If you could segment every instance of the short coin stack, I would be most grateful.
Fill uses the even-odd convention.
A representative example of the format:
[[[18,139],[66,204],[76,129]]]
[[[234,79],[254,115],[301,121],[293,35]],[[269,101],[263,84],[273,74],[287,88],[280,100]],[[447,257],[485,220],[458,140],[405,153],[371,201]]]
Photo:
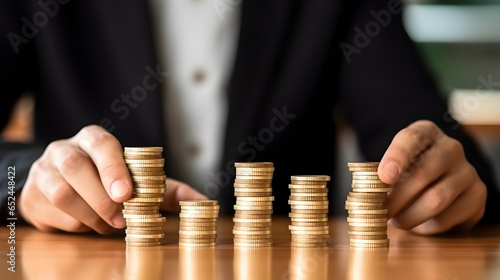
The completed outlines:
[[[272,203],[275,199],[272,195],[272,181],[274,169],[273,163],[269,162],[257,162],[253,163],[235,163],[236,171],[236,177],[234,185],[236,200],[235,211],[233,232],[234,236],[234,245],[240,247],[266,247],[272,245],[271,229],[273,208]]]
[[[327,184],[330,180],[330,176],[324,175],[311,175],[309,176],[291,176],[291,183],[289,186],[291,194],[289,198],[289,203],[291,207],[291,212],[289,215],[291,219],[291,224],[289,227],[292,235],[291,246],[298,247],[322,247],[327,245],[329,237],[328,210],[329,205]]]
[[[179,245],[185,247],[211,247],[216,245],[217,231],[217,220],[220,207],[217,201],[213,200],[190,200],[179,202],[181,209],[179,216],[180,217],[179,240]]]
[[[364,163],[348,163],[349,170],[352,172],[352,191],[348,195],[345,208],[349,211],[347,219],[349,226],[350,243],[351,247],[359,247],[368,248],[385,247],[389,247],[389,240],[387,236],[387,211],[385,204],[387,193],[391,191],[391,186],[384,183],[380,180],[377,174],[379,162],[368,162]]]
[[[125,147],[124,155],[127,166],[132,177],[133,185],[133,194],[131,199],[124,203],[123,213],[127,226],[125,239],[128,246],[159,246],[164,236],[164,226],[166,219],[159,212],[159,205],[164,199],[164,194],[166,190],[166,177],[164,171],[164,160],[162,155],[163,147]]]

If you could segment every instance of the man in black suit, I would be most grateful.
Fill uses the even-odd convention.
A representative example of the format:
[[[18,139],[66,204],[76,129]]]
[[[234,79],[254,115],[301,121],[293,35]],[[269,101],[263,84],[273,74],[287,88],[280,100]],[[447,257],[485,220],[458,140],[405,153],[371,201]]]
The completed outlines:
[[[340,106],[359,137],[360,147],[368,161],[381,161],[378,173],[383,182],[395,184],[387,204],[393,225],[422,234],[433,234],[455,229],[470,229],[480,220],[491,221],[500,201],[490,169],[473,142],[447,113],[446,105],[439,99],[436,86],[423,65],[401,22],[401,4],[396,1],[271,1],[251,0],[224,6],[241,10],[234,63],[224,88],[227,102],[222,154],[217,169],[210,173],[211,182],[195,188],[219,200],[225,213],[230,213],[233,200],[231,184],[234,174],[232,167],[235,161],[274,161],[276,168],[274,183],[275,213],[287,212],[288,180],[292,174],[332,174],[335,137],[331,108]],[[102,234],[124,226],[119,204],[131,196],[132,183],[123,159],[122,146],[166,146],[167,158],[170,152],[165,134],[161,90],[169,78],[158,62],[148,5],[143,1],[56,0],[22,1],[7,0],[0,3],[1,32],[0,59],[0,83],[2,87],[0,122],[4,127],[14,103],[23,91],[35,92],[35,144],[1,143],[1,169],[15,165],[18,203],[23,218],[41,230],[58,229],[79,232],[94,230]],[[175,211],[178,200],[206,197],[178,181],[167,179],[168,191],[162,209]],[[1,189],[2,208],[5,209],[6,189]]]

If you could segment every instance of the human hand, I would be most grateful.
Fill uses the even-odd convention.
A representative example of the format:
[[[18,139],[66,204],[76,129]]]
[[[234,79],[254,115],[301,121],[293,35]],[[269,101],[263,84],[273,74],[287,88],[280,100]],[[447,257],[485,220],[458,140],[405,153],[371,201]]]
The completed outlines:
[[[394,226],[421,234],[427,235],[441,233],[452,229],[469,230],[482,218],[485,208],[487,190],[473,166],[467,161],[461,144],[457,140],[446,136],[433,122],[421,120],[413,123],[398,133],[394,138],[381,161],[378,170],[378,177],[387,184],[393,184],[393,190],[388,196],[386,204],[388,211],[389,222]]]
[[[116,138],[100,126],[92,125],[84,128],[73,137],[68,139],[55,141],[48,145],[43,155],[32,165],[25,185],[20,196],[20,212],[24,219],[42,231],[62,230],[72,232],[85,232],[93,230],[101,234],[108,233],[114,228],[123,228],[126,224],[121,212],[122,208],[120,203],[128,200],[132,195],[132,181],[123,157],[123,151],[120,143]],[[184,183],[170,179],[166,179],[167,189],[162,209],[167,210],[177,210],[178,200],[195,199],[207,199]]]

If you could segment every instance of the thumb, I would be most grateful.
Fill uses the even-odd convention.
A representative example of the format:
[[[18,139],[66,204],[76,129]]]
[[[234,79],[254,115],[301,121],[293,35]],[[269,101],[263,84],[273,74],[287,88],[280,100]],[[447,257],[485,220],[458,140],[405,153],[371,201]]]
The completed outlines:
[[[204,195],[198,192],[187,184],[173,179],[167,178],[166,181],[167,189],[165,194],[164,201],[159,207],[163,210],[174,212],[179,212],[180,210],[179,201],[186,200],[207,200],[208,198]]]

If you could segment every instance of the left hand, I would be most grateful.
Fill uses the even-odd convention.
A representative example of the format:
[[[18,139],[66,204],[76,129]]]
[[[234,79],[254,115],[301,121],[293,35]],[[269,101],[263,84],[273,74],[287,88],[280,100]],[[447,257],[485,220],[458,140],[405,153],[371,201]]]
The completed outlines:
[[[456,140],[445,135],[433,122],[421,120],[413,123],[398,133],[395,137],[381,160],[378,170],[379,179],[388,184],[393,184],[393,190],[389,195],[386,203],[391,225],[417,233],[429,235],[445,232],[451,229],[469,230],[484,216],[487,191],[486,186],[479,177],[474,167],[467,161],[461,143]]]

